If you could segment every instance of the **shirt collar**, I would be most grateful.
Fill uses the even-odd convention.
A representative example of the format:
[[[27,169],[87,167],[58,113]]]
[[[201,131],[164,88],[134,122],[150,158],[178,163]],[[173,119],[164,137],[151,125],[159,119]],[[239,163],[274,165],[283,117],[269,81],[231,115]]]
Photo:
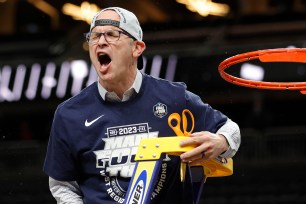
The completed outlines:
[[[99,93],[103,100],[111,101],[126,101],[130,99],[133,95],[139,93],[141,87],[142,81],[143,76],[139,70],[137,70],[136,77],[131,87],[124,93],[123,98],[122,100],[118,97],[116,93],[112,92],[108,92],[98,81],[98,89]]]

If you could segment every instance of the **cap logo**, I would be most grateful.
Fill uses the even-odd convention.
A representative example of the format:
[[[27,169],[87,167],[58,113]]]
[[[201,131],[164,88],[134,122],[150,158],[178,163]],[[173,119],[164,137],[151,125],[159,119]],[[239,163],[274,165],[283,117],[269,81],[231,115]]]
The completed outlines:
[[[94,26],[99,26],[110,25],[114,26],[119,27],[120,23],[121,22],[109,19],[99,19],[101,20],[96,20]]]

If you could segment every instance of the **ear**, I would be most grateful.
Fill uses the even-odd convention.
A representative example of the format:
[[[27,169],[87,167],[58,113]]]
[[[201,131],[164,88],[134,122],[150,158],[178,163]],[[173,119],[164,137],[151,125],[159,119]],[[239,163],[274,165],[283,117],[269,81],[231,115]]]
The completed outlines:
[[[135,49],[133,51],[133,55],[134,57],[138,57],[142,54],[146,47],[145,43],[142,41],[135,41],[136,45],[135,43]]]

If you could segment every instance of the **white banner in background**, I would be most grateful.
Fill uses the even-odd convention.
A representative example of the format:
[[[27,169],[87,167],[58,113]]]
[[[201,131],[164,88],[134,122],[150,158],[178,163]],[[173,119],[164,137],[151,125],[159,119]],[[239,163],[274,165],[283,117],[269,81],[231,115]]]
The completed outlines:
[[[24,98],[28,100],[42,99],[47,100],[54,97],[60,99],[66,96],[72,96],[80,92],[84,88],[97,80],[97,75],[95,70],[86,60],[74,60],[72,61],[65,61],[58,65],[53,62],[49,62],[44,66],[38,63],[34,63],[29,66],[21,64],[16,67],[18,68],[7,65],[0,67],[0,102],[14,102],[22,100]],[[164,78],[168,80],[173,81],[175,76],[177,61],[177,56],[171,55],[168,57],[166,67],[166,72],[164,77],[160,77],[160,70],[162,69],[163,59],[161,56],[157,55],[152,58],[151,69],[148,68],[146,58],[144,58],[144,67],[143,72],[150,71],[151,76]]]

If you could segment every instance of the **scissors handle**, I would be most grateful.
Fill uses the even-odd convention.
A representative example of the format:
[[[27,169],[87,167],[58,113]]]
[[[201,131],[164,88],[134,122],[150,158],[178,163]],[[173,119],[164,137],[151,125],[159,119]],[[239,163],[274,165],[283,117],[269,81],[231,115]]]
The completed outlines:
[[[187,136],[193,132],[194,126],[194,117],[190,110],[186,109],[184,109],[182,113],[183,127],[184,135]],[[191,120],[191,128],[188,132],[187,128],[188,120],[187,116],[188,114]]]
[[[181,122],[181,116],[177,113],[172,113],[168,118],[168,123],[169,125],[175,133],[175,134],[179,136],[183,136],[185,135],[183,131],[182,133],[180,126]],[[173,122],[174,120],[176,124],[174,125],[173,126]]]

